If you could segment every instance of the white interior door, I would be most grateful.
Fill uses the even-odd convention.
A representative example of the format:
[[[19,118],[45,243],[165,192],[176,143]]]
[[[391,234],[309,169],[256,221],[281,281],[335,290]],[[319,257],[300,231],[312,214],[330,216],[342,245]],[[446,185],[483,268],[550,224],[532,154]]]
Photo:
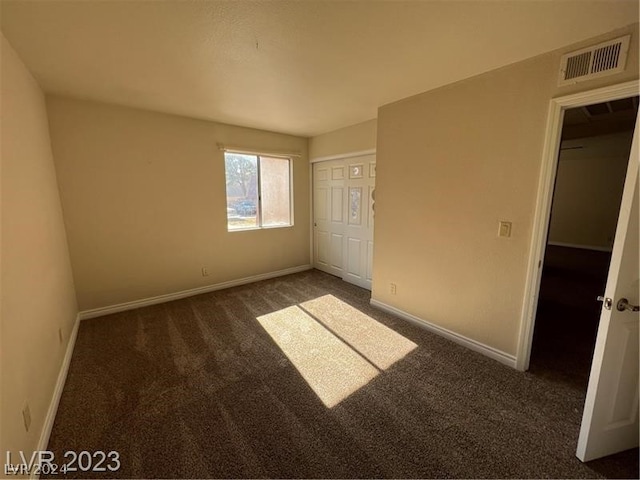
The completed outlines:
[[[347,221],[345,227],[345,245],[347,262],[345,266],[343,279],[367,289],[371,289],[373,249],[373,199],[375,184],[375,157],[371,156],[348,159],[347,164]]]
[[[315,163],[313,168],[314,256],[314,267],[325,271],[364,288],[371,289],[373,250],[373,199],[375,184],[375,155],[363,156]]]
[[[342,278],[344,263],[344,252],[345,198],[345,188],[346,166],[342,162],[332,161],[315,163],[313,170],[313,180],[314,184],[313,195],[314,227],[314,267]]]
[[[639,446],[638,404],[639,400],[639,313],[630,309],[618,310],[617,305],[621,299],[627,299],[630,305],[639,305],[639,253],[638,164],[639,160],[638,127],[637,121],[614,243],[611,261],[600,320],[576,456],[584,462]],[[611,305],[608,309],[606,299],[611,299]]]

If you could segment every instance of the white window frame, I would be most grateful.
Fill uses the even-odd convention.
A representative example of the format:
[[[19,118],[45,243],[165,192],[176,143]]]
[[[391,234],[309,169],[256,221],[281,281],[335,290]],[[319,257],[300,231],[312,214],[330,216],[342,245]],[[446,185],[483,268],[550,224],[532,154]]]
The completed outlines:
[[[229,208],[226,192],[226,154],[234,154],[255,156],[257,160],[256,165],[257,199],[256,212],[257,226],[229,229],[228,213],[225,217],[226,221],[226,228],[228,233],[258,230],[265,230],[285,228],[290,228],[294,226],[294,204],[293,159],[291,155],[276,154],[237,150],[224,149],[223,155],[225,175],[225,200],[226,208]],[[260,162],[261,157],[276,158],[289,161],[289,216],[290,222],[285,225],[271,225],[263,226],[262,209],[262,192]]]

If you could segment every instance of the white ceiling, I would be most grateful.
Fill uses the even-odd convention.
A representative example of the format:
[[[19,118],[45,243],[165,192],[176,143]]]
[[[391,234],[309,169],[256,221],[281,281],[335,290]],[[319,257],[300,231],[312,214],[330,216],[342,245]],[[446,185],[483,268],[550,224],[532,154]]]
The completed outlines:
[[[298,135],[311,136],[376,117],[379,106],[622,27],[638,21],[638,0],[580,1],[509,0],[505,1],[298,1],[27,1],[1,0],[1,30],[47,92],[85,98]]]

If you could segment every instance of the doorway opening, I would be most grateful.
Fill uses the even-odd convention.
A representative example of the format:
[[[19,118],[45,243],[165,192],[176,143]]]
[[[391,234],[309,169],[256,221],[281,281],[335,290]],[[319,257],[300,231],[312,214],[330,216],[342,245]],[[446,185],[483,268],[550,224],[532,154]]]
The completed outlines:
[[[587,388],[602,305],[595,298],[604,295],[615,232],[626,175],[638,108],[638,96],[566,109],[564,117],[543,264],[538,298],[529,366],[531,373],[568,384],[585,393]]]

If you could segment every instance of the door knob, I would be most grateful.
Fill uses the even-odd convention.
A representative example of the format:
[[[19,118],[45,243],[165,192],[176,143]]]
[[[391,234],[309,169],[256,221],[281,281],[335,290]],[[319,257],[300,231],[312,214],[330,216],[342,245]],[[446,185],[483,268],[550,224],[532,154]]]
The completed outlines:
[[[603,302],[604,304],[604,308],[608,310],[611,310],[612,303],[612,299],[608,297],[600,296],[599,297],[598,295],[597,300]]]
[[[621,298],[618,302],[616,307],[618,311],[627,311],[636,312],[640,311],[640,306],[630,304],[627,298]]]

